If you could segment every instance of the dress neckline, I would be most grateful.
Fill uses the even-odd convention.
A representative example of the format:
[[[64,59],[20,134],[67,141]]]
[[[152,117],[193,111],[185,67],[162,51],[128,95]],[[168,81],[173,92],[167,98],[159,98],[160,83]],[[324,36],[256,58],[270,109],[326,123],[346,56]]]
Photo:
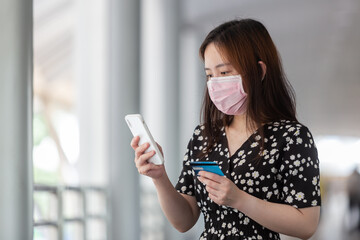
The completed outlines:
[[[223,132],[224,142],[224,149],[227,153],[227,158],[230,159],[237,155],[237,153],[246,148],[244,147],[252,141],[250,140],[255,138],[255,137],[258,133],[258,131],[266,125],[268,124],[266,123],[265,123],[253,132],[242,144],[234,153],[230,156],[229,142],[228,141],[227,134],[224,126],[223,128],[222,126],[221,131]]]

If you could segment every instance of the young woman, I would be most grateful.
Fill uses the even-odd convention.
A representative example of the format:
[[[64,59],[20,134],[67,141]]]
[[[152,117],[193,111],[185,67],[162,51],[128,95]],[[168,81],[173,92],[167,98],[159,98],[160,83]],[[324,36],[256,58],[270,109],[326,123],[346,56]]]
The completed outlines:
[[[201,211],[204,215],[205,229],[199,239],[280,239],[279,233],[306,239],[313,235],[317,228],[320,211],[319,165],[316,147],[311,134],[308,129],[297,121],[294,96],[292,89],[285,77],[277,50],[267,30],[260,22],[250,19],[244,19],[227,22],[217,27],[208,34],[200,48],[200,55],[204,62],[207,79],[207,87],[202,110],[203,123],[195,128],[184,158],[183,167],[177,185],[173,187],[167,176],[164,166],[157,166],[146,162],[155,152],[143,153],[150,146],[146,144],[138,146],[139,138],[135,137],[130,144],[135,151],[135,162],[140,174],[151,177],[156,187],[161,206],[166,216],[175,228],[182,232],[189,230],[197,221]],[[196,176],[189,163],[195,161],[214,161],[219,165],[225,176],[203,171]]]

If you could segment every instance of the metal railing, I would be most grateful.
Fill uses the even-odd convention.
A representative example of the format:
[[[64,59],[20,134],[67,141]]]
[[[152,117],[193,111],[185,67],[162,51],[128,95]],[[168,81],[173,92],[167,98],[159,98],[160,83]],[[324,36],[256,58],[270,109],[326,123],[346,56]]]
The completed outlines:
[[[105,224],[106,228],[105,232],[106,236],[108,232],[107,230],[109,225],[108,208],[108,193],[106,187],[88,186],[52,186],[35,184],[34,187],[34,195],[38,193],[43,192],[53,195],[57,200],[57,220],[44,219],[39,221],[34,220],[34,228],[39,227],[51,227],[56,228],[57,232],[57,240],[63,240],[64,230],[64,224],[69,223],[78,223],[82,225],[83,231],[83,240],[88,240],[87,232],[88,234],[88,220],[97,220],[101,221]],[[81,201],[82,209],[82,215],[75,217],[64,217],[64,205],[63,198],[65,193],[70,191],[76,193],[80,197]],[[87,195],[91,192],[95,192],[103,196],[105,200],[106,205],[104,208],[106,213],[102,214],[90,214],[88,210],[88,197]],[[108,239],[105,235],[103,239]]]

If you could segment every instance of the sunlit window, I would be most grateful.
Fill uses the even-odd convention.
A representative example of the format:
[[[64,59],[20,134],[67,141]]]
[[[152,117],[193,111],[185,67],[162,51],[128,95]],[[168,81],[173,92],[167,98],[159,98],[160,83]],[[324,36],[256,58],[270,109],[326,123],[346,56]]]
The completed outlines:
[[[34,14],[34,98],[33,121],[34,144],[33,149],[34,189],[34,240],[71,239],[107,239],[107,206],[106,171],[107,157],[104,152],[105,138],[101,127],[105,125],[106,117],[102,112],[105,107],[103,97],[106,78],[103,74],[103,64],[92,65],[92,61],[97,61],[106,58],[103,45],[106,40],[99,30],[104,29],[104,15],[102,10],[105,2],[97,1],[91,3],[83,0],[54,0],[48,1],[34,0],[33,4]],[[90,55],[89,50],[100,49],[96,54],[96,60]],[[96,26],[87,21],[87,17],[96,22]],[[91,101],[97,101],[99,105],[91,105]],[[91,89],[96,89],[96,93],[92,94]],[[91,65],[91,70],[83,71]],[[88,39],[91,44],[85,45]],[[96,79],[91,77],[96,73]],[[91,16],[92,11],[97,14]]]
[[[316,142],[320,161],[320,169],[322,174],[326,175],[335,176],[339,176],[343,177],[348,176],[360,165],[360,157],[359,153],[360,147],[360,138],[356,137],[338,136],[323,136],[316,138]]]

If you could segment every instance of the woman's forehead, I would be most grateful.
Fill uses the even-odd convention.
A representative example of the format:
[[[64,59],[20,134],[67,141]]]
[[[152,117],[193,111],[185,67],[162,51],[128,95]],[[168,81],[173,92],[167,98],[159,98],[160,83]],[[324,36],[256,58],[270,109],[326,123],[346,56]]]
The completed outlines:
[[[204,54],[204,60],[205,68],[211,68],[215,67],[220,64],[225,65],[230,65],[230,63],[227,59],[224,53],[224,51],[221,51],[221,49],[213,43],[210,43],[206,48]]]

